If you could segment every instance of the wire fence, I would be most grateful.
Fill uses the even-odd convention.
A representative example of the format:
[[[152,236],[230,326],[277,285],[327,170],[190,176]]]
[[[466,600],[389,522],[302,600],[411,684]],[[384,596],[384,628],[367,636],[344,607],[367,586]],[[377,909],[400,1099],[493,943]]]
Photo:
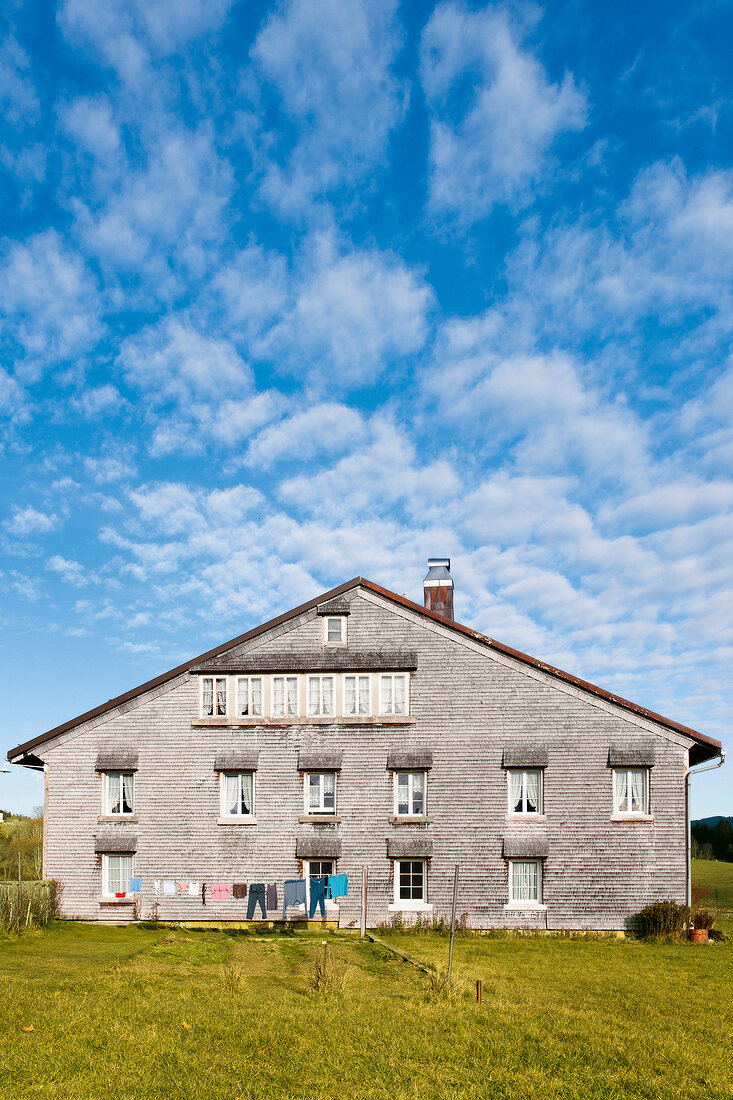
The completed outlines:
[[[20,883],[0,883],[0,933],[11,934],[20,934],[25,931],[44,926],[58,916],[57,893],[57,884],[53,879],[47,881]]]

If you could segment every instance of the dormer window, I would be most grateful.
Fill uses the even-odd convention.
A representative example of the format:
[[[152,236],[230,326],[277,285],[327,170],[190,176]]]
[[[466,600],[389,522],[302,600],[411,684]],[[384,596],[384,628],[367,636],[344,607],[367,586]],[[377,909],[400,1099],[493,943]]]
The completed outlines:
[[[329,645],[346,645],[346,616],[324,616],[324,644]]]

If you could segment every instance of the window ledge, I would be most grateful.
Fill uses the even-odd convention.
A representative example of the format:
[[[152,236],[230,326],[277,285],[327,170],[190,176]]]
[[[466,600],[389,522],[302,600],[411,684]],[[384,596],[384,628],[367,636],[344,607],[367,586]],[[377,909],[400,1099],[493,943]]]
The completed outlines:
[[[137,814],[118,814],[116,815],[102,815],[98,816],[97,821],[99,823],[114,823],[137,824],[139,819]]]
[[[339,716],[320,716],[316,717],[294,716],[286,718],[273,718],[255,717],[251,718],[203,717],[191,719],[191,728],[265,727],[314,726],[370,726],[393,725],[416,725],[416,718],[410,715],[386,715],[372,716],[368,715],[350,716],[341,715]]]
[[[415,900],[411,901],[404,900],[399,902],[389,904],[388,909],[389,912],[427,912],[432,913],[433,909],[433,905],[422,901]]]
[[[402,825],[425,825],[433,823],[434,818],[427,815],[418,816],[402,815],[390,815],[389,820],[390,823],[397,826]]]
[[[299,817],[299,823],[305,823],[317,825],[332,825],[341,823],[341,816],[325,815],[303,815]]]
[[[504,905],[505,911],[524,912],[547,912],[547,905],[538,903],[526,902],[512,902]]]
[[[133,897],[118,898],[109,896],[103,896],[98,899],[98,904],[102,906],[133,906],[135,903],[135,898]]]
[[[505,816],[505,820],[516,823],[520,822],[524,823],[535,822],[547,822],[548,819],[546,814],[522,813],[507,813]]]
[[[632,813],[615,813],[611,815],[611,821],[624,822],[650,822],[654,821],[654,814]]]
[[[217,818],[217,824],[221,826],[256,826],[258,823],[256,816],[243,816],[232,815]]]

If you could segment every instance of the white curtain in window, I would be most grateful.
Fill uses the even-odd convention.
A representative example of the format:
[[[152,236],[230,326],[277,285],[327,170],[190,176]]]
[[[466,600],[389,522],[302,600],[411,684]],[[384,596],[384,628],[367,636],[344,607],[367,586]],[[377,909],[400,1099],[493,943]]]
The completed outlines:
[[[397,780],[397,813],[407,815],[409,812],[409,777],[407,773],[399,773]]]
[[[347,715],[352,715],[356,713],[356,678],[352,676],[346,676],[344,679],[344,713]]]
[[[236,775],[228,775],[226,778],[226,810],[228,814],[236,815],[238,811],[239,795],[239,777]]]
[[[108,790],[108,813],[113,814],[117,814],[121,812],[120,788],[121,788],[120,779],[120,775],[116,774],[111,774],[107,776]]]
[[[122,782],[122,813],[133,813],[133,782],[134,784],[133,774],[125,774],[121,776]]]
[[[308,803],[310,809],[318,810],[320,807],[320,774],[309,774]]]
[[[108,869],[108,891],[110,894],[125,893],[129,891],[129,881],[132,874],[132,855],[111,855],[107,857]]]
[[[392,677],[384,675],[381,679],[381,694],[380,709],[381,713],[386,714],[392,713]]]
[[[631,810],[637,812],[646,812],[646,799],[645,788],[646,772],[643,770],[633,770],[631,773],[631,787],[632,801]]]
[[[540,811],[540,770],[532,770],[526,772],[527,796],[527,812],[536,813]]]
[[[412,774],[412,812],[415,816],[424,814],[424,799],[425,777],[424,773],[421,772]]]
[[[335,775],[332,773],[327,773],[323,775],[323,809],[333,811],[335,808]]]
[[[618,770],[614,772],[615,786],[616,808],[619,811],[628,811],[628,773],[624,770]]]
[[[394,713],[402,715],[406,713],[406,680],[405,676],[394,676]]]
[[[241,790],[241,801],[240,805],[241,813],[247,815],[253,813],[253,776],[250,774],[243,774],[240,776]]]
[[[322,677],[322,713],[325,715],[333,715],[334,711],[334,698],[333,677],[329,676]]]
[[[287,711],[288,715],[297,715],[297,679],[293,677],[287,679]]]
[[[204,716],[213,716],[213,679],[209,678],[204,678],[203,682],[202,697],[202,710]]]
[[[359,714],[368,714],[369,710],[369,678],[366,676],[362,676],[358,678],[359,696]]]
[[[317,677],[310,677],[308,681],[308,688],[309,692],[308,701],[308,715],[318,715],[320,712],[320,679]]]
[[[515,861],[512,865],[512,898],[516,901],[538,900],[538,864],[533,861]]]
[[[275,677],[273,680],[273,714],[276,716],[284,716],[284,679],[281,677]]]
[[[251,681],[251,713],[254,715],[262,715],[262,680],[259,678],[253,678]]]
[[[237,702],[238,714],[241,716],[247,716],[249,713],[249,680],[241,677],[238,681],[238,698]]]
[[[226,715],[226,680],[222,678],[217,678],[216,683],[217,715]]]
[[[521,771],[512,771],[509,773],[510,787],[510,801],[512,812],[519,813],[523,811],[523,776]]]

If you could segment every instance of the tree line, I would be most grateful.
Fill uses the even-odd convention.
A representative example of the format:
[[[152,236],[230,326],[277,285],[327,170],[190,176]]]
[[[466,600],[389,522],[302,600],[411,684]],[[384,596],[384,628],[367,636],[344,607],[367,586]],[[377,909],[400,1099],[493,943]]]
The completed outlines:
[[[18,855],[20,854],[21,874],[23,881],[36,880],[42,878],[43,854],[43,825],[42,812],[38,809],[35,816],[31,817],[1,811],[4,820],[0,825],[0,881],[17,881],[18,873]]]
[[[729,819],[721,818],[715,826],[701,822],[693,823],[692,828],[692,857],[701,859],[725,861],[733,862],[733,828]]]

